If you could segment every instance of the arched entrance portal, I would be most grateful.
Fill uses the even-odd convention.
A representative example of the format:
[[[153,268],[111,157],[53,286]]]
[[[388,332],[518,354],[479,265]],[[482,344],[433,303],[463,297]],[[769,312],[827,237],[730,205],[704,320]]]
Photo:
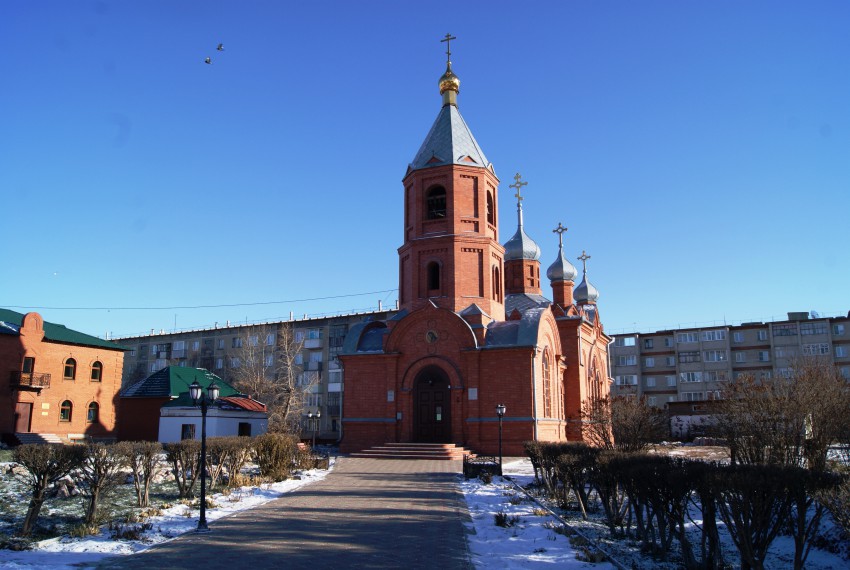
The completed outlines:
[[[429,366],[418,373],[414,386],[414,438],[416,442],[429,443],[451,443],[450,398],[450,384],[447,375],[439,368],[435,366]]]

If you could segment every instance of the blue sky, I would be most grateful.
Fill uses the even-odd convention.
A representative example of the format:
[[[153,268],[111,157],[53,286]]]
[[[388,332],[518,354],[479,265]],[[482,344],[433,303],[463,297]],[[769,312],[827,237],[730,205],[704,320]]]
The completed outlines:
[[[589,279],[600,291],[600,311],[608,332],[781,318],[790,310],[845,315],[850,310],[848,232],[850,193],[850,2],[475,2],[446,4],[396,1],[252,2],[49,2],[4,0],[0,5],[0,204],[5,215],[0,306],[20,311],[37,310],[49,321],[103,337],[184,328],[371,309],[397,300],[397,250],[402,240],[402,177],[441,107],[436,81],[444,70],[444,34],[451,31],[453,68],[461,80],[459,109],[500,178],[500,239],[504,243],[517,228],[511,178],[518,171],[528,183],[523,204],[526,232],[541,245],[543,271],[557,256],[556,224],[566,225],[565,250],[572,259],[587,249]]]

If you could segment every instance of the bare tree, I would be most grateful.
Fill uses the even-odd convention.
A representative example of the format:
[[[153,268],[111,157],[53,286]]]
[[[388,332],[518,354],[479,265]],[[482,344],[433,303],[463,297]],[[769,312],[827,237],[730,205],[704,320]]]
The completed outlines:
[[[26,468],[26,474],[19,476],[20,480],[30,488],[31,494],[29,507],[20,534],[26,536],[30,534],[39,514],[45,499],[45,493],[49,485],[63,478],[79,466],[83,459],[85,450],[82,446],[74,446],[29,444],[16,447],[14,454],[14,461]]]
[[[615,449],[627,452],[643,451],[650,443],[661,441],[667,434],[667,420],[663,411],[648,405],[644,398],[621,396],[606,396],[600,399],[586,400],[582,403],[581,416],[583,434],[590,444],[606,449]]]
[[[98,506],[102,499],[117,487],[121,481],[121,469],[124,465],[124,457],[112,446],[97,442],[92,442],[85,445],[85,456],[80,466],[78,480],[84,496],[88,499],[86,507],[84,523],[90,526],[96,522]]]
[[[132,442],[120,442],[113,447],[114,451],[121,456],[125,464],[131,469],[139,507],[148,507],[150,500],[150,486],[156,474],[162,463],[162,445],[158,442],[134,441]]]
[[[304,381],[303,367],[298,363],[304,340],[297,340],[293,327],[288,323],[282,323],[275,327],[266,325],[246,329],[241,339],[241,346],[232,352],[233,364],[229,370],[229,375],[237,389],[266,404],[269,416],[269,432],[291,432],[298,431],[306,396],[316,379],[311,376],[308,381]]]
[[[841,439],[846,429],[846,419],[850,411],[850,387],[828,358],[809,357],[797,359],[792,363],[790,376],[761,381],[747,374],[731,381],[724,389],[718,407],[716,429],[728,442],[732,459],[734,463],[806,466],[815,471],[822,471],[826,468],[828,447]]]

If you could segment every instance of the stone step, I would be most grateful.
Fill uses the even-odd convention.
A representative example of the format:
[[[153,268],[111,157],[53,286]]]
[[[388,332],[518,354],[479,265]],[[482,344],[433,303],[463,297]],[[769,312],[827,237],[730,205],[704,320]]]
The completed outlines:
[[[22,444],[64,444],[63,440],[54,434],[44,433],[15,433],[16,439]]]
[[[426,459],[449,460],[462,460],[465,455],[471,455],[470,451],[452,444],[408,443],[388,443],[350,454],[351,457],[356,457],[390,459]]]

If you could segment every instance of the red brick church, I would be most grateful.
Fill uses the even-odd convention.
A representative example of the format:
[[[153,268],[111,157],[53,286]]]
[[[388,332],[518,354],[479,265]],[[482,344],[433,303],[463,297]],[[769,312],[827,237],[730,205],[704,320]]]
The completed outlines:
[[[540,248],[523,230],[521,176],[516,174],[517,230],[503,246],[499,240],[498,177],[458,110],[459,81],[449,62],[439,84],[443,107],[404,176],[404,242],[399,249],[399,313],[391,320],[360,323],[349,332],[340,358],[344,368],[343,431],[341,450],[348,453],[388,442],[453,442],[483,454],[498,452],[498,404],[504,404],[503,445],[505,454],[522,454],[522,442],[581,440],[579,413],[583,400],[609,395],[608,344],[611,339],[604,332],[597,307],[598,292],[586,278],[586,253],[579,257],[585,268],[581,283],[575,287],[577,269],[563,256],[563,226],[558,223],[559,252],[545,274],[552,288],[552,301],[543,296],[540,281]]]

